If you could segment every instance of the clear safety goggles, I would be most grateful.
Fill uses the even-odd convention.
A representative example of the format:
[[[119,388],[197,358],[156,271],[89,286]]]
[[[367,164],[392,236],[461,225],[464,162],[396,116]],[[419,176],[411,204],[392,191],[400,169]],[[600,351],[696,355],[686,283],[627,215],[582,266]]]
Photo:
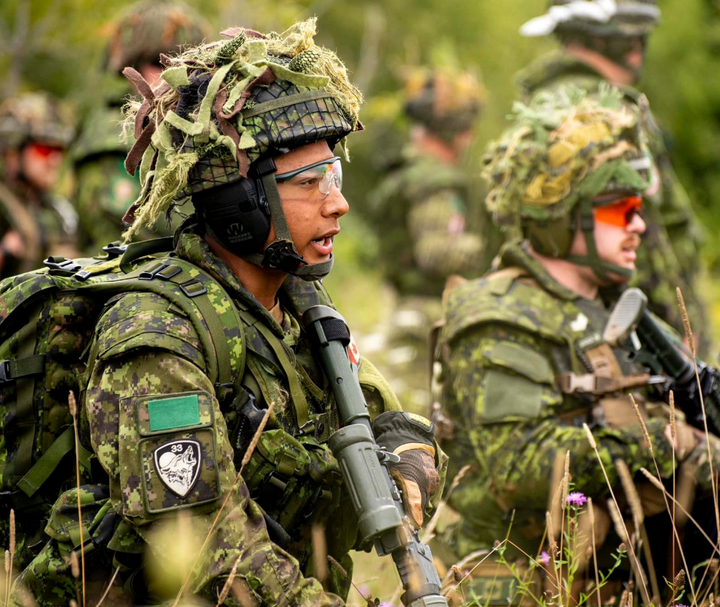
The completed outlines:
[[[308,197],[324,199],[329,195],[334,184],[341,192],[343,180],[341,159],[337,157],[332,157],[292,171],[276,175],[275,179],[277,183],[286,183],[299,189],[306,188]]]

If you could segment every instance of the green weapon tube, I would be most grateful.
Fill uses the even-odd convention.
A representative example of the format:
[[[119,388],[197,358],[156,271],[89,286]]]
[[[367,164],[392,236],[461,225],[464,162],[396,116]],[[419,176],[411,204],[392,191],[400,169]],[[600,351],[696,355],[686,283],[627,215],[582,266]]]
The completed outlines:
[[[314,306],[303,314],[302,323],[319,351],[324,371],[331,383],[342,427],[330,437],[329,445],[340,465],[345,485],[350,493],[357,516],[362,541],[374,544],[378,556],[391,554],[397,568],[405,592],[402,597],[403,604],[412,607],[447,607],[447,601],[440,594],[441,583],[429,547],[421,542],[417,533],[405,516],[400,494],[386,467],[398,461],[398,457],[383,450],[376,444],[366,403],[359,383],[357,365],[353,364],[348,354],[350,334],[343,317],[329,306]]]

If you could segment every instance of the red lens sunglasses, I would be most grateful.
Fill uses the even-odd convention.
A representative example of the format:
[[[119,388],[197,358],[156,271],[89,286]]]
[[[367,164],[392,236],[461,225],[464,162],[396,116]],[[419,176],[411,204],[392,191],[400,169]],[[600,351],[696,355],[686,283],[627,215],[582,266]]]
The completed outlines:
[[[594,215],[596,220],[605,223],[621,227],[625,227],[631,223],[635,215],[640,213],[642,209],[642,196],[629,196],[614,201],[610,204],[603,206],[594,208]]]

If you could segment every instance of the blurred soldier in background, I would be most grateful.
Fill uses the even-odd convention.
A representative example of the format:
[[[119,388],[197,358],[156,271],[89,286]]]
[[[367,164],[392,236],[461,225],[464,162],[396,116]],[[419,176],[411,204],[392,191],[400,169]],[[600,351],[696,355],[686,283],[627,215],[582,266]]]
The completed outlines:
[[[58,102],[43,93],[26,93],[4,101],[0,108],[0,279],[37,268],[48,255],[76,257],[77,215],[68,201],[52,192],[58,181],[66,147],[72,138],[72,129]]]
[[[555,35],[563,48],[541,58],[519,74],[518,82],[522,97],[526,100],[538,91],[555,89],[561,85],[572,83],[591,92],[597,91],[602,82],[609,82],[623,90],[625,102],[630,106],[646,105],[647,100],[634,86],[641,77],[648,38],[660,19],[660,11],[655,0],[613,0],[609,2],[568,0],[552,0],[547,14],[529,21],[520,29],[523,36]],[[669,323],[678,331],[682,331],[682,321],[675,294],[675,287],[681,287],[693,327],[700,336],[703,351],[708,348],[706,327],[707,317],[698,291],[702,265],[699,259],[700,232],[689,199],[674,171],[659,127],[650,112],[643,112],[643,126],[655,164],[653,185],[645,195],[644,217],[647,227],[637,265],[638,271],[635,284],[647,294],[652,311]]]
[[[146,0],[132,6],[112,25],[104,65],[106,72],[101,93],[97,95],[95,106],[83,122],[80,135],[70,151],[77,181],[74,200],[80,216],[81,246],[86,252],[93,254],[109,243],[119,239],[122,228],[122,217],[139,193],[139,180],[126,172],[123,161],[132,143],[121,136],[121,109],[128,95],[134,93],[121,72],[128,65],[139,71],[152,87],[156,85],[163,68],[160,63],[160,53],[177,53],[182,45],[199,43],[207,30],[201,18],[193,9],[181,2],[162,0]],[[142,236],[149,237],[170,234],[162,219],[153,230],[145,230]]]
[[[412,408],[425,410],[429,404],[427,331],[441,316],[441,294],[448,276],[455,274],[476,275],[479,270],[483,242],[478,232],[468,230],[468,178],[464,166],[464,155],[472,139],[472,127],[482,108],[485,92],[476,75],[445,66],[410,70],[406,78],[406,114],[411,122],[410,141],[398,161],[370,198],[372,220],[380,235],[379,244],[386,276],[396,290],[399,300],[392,322],[393,332],[388,361],[394,368],[388,370],[402,399]]]

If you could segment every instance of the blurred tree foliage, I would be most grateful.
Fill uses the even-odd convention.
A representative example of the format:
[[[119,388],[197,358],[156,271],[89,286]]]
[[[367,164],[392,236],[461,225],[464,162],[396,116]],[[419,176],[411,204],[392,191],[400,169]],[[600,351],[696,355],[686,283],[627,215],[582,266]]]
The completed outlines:
[[[554,47],[553,39],[523,39],[518,34],[519,25],[546,10],[546,0],[518,0],[487,2],[472,0],[392,0],[186,0],[203,13],[216,31],[238,24],[262,30],[282,30],[298,18],[319,16],[319,42],[337,50],[364,91],[368,102],[363,115],[366,130],[352,139],[353,165],[347,172],[347,194],[356,211],[356,221],[362,214],[363,202],[376,184],[384,167],[400,147],[408,129],[401,116],[402,102],[398,73],[401,66],[429,60],[437,46],[452,44],[462,64],[481,67],[488,93],[487,105],[478,126],[471,167],[480,166],[480,158],[487,141],[502,131],[514,97],[513,75],[536,56]],[[720,79],[715,77],[720,66],[720,0],[660,0],[664,21],[651,40],[643,85],[659,118],[668,131],[668,140],[676,166],[710,235],[720,228],[720,165]],[[124,5],[96,0],[4,0],[0,5],[0,99],[23,87],[41,87],[81,105],[96,98],[97,72],[102,63],[107,25]],[[720,262],[720,239],[707,238],[708,260]],[[362,240],[374,237],[366,231],[360,231]]]

